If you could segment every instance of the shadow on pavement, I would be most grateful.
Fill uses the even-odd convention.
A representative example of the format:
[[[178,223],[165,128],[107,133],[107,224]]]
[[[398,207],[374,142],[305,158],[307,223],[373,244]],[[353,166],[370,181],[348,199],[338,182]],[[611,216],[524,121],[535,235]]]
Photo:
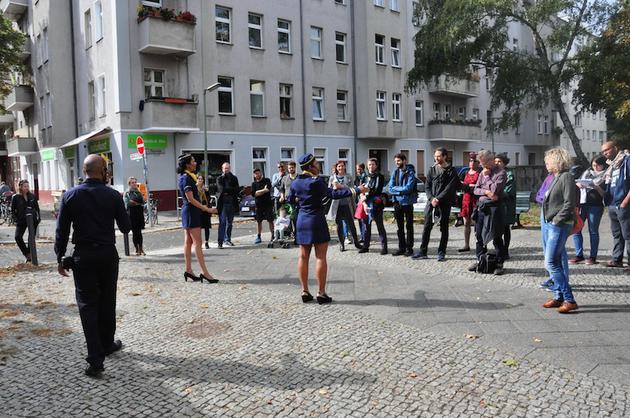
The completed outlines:
[[[223,284],[229,284],[233,285],[242,284],[270,285],[283,284],[291,284],[296,286],[296,289],[299,289],[300,283],[299,279],[294,276],[285,276],[281,278],[266,278],[256,279],[252,278],[246,279],[240,279],[238,278],[221,280]],[[334,284],[345,283],[354,283],[350,280],[334,280]],[[308,283],[315,283],[315,279],[310,279]]]
[[[630,293],[630,285],[612,285],[598,284],[594,285],[586,284],[574,284],[576,285],[571,285],[572,289],[577,291],[584,292],[602,292],[625,293]]]

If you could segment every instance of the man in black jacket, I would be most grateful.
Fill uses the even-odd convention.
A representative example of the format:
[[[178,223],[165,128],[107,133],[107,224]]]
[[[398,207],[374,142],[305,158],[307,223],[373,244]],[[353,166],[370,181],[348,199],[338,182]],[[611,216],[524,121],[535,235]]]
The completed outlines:
[[[238,209],[238,197],[240,190],[239,182],[237,177],[231,173],[230,163],[226,162],[222,164],[222,175],[217,178],[217,194],[218,198],[217,205],[217,210],[219,214],[220,223],[218,233],[218,244],[219,248],[223,248],[223,244],[233,246],[235,245],[231,242],[232,224],[234,216]]]
[[[425,209],[424,227],[420,249],[417,253],[413,255],[412,259],[426,259],[429,240],[434,223],[439,223],[440,227],[441,237],[438,249],[437,261],[445,261],[445,255],[448,242],[449,232],[449,220],[450,212],[456,196],[456,191],[460,184],[457,174],[451,165],[447,162],[447,150],[441,147],[436,149],[434,156],[435,163],[429,170],[427,177],[425,189],[427,196],[427,205]]]
[[[16,224],[15,239],[16,243],[26,259],[26,263],[31,261],[30,249],[25,243],[23,239],[24,233],[28,229],[27,222],[27,214],[32,213],[35,229],[39,223],[40,219],[40,211],[36,197],[30,191],[30,186],[28,180],[20,180],[18,184],[18,193],[13,196],[11,202],[11,210]],[[32,240],[31,231],[29,231],[29,242]]]

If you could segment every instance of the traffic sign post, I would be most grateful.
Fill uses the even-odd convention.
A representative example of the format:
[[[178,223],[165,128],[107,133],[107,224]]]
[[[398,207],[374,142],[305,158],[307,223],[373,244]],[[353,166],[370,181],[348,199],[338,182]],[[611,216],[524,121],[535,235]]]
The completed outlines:
[[[150,194],[148,178],[148,167],[144,141],[142,137],[138,136],[136,139],[136,146],[138,154],[142,156],[144,176],[145,180],[145,184],[147,193],[147,201],[146,205],[149,215],[149,219],[150,227],[154,227],[153,223],[154,219],[151,213]]]

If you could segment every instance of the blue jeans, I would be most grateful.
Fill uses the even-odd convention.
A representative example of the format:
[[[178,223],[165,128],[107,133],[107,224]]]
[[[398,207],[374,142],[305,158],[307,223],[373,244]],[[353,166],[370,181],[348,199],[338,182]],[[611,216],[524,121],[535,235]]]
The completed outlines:
[[[582,206],[580,210],[580,215],[585,224],[588,219],[588,226],[590,241],[590,258],[596,259],[598,253],[599,239],[599,233],[598,231],[604,208],[596,206]],[[574,244],[576,253],[576,257],[584,258],[583,243],[583,236],[581,231],[573,236]]]
[[[545,265],[546,269],[549,273],[554,283],[552,289],[554,295],[554,299],[569,302],[575,302],[569,283],[569,278],[568,257],[566,249],[566,242],[572,229],[572,224],[561,224],[557,225],[547,222],[545,226],[546,232]]]
[[[232,230],[233,220],[235,213],[235,207],[231,204],[224,204],[219,218],[220,221],[218,233],[218,243],[221,244],[225,241],[231,241],[231,236]]]

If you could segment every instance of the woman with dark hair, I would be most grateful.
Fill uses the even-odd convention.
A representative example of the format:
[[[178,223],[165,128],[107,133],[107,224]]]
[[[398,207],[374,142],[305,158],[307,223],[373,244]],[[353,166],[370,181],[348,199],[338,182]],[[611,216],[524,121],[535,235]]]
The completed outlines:
[[[384,203],[382,194],[385,183],[384,176],[378,171],[378,160],[374,158],[370,158],[367,163],[368,169],[367,177],[364,185],[369,189],[365,195],[365,202],[368,208],[368,218],[364,221],[366,226],[364,241],[363,246],[359,253],[368,253],[370,245],[371,237],[372,222],[375,222],[378,232],[381,244],[381,255],[386,255],[388,252],[387,237],[384,225],[383,218]],[[360,200],[359,205],[364,203]]]
[[[472,222],[471,217],[473,211],[477,203],[477,198],[473,193],[476,184],[481,170],[479,163],[476,158],[476,153],[470,153],[468,166],[469,168],[464,177],[462,184],[463,193],[460,213],[464,226],[464,246],[457,251],[460,252],[470,252],[470,239]]]
[[[340,252],[345,250],[345,239],[347,234],[344,231],[344,223],[352,236],[355,247],[361,249],[353,217],[355,202],[356,201],[350,197],[332,201],[328,215],[328,219],[336,221]],[[333,175],[330,177],[328,186],[336,190],[352,187],[353,183],[351,175],[347,174],[345,161],[337,161]]]
[[[205,241],[205,248],[209,250],[209,239],[212,219],[211,216],[212,216],[210,212],[202,211],[200,215],[201,217],[201,227],[204,231]],[[208,195],[208,188],[204,184],[204,176],[199,175],[197,179],[197,187],[201,204],[206,207],[211,208],[210,201]]]
[[[316,274],[319,290],[317,297],[317,303],[322,304],[332,303],[332,298],[326,294],[327,266],[326,256],[330,237],[324,211],[323,198],[341,199],[350,197],[354,198],[356,194],[368,191],[364,186],[337,188],[339,189],[328,188],[324,180],[319,177],[320,172],[318,164],[313,154],[304,154],[298,161],[303,172],[292,182],[288,196],[288,202],[297,204],[298,212],[296,227],[296,240],[300,247],[298,266],[299,276],[302,287],[302,302],[307,303],[314,299],[308,289],[308,267],[311,250],[315,246],[316,266]]]
[[[603,197],[605,193],[601,186],[603,185],[605,180],[604,175],[608,166],[604,156],[598,155],[591,160],[591,169],[586,170],[576,182],[580,195],[580,216],[585,224],[588,219],[588,226],[590,241],[590,253],[588,258],[584,263],[590,265],[597,264],[597,259],[599,243],[599,226],[604,210],[604,204]],[[578,231],[573,237],[576,254],[575,258],[569,262],[575,264],[580,263],[585,260],[584,255],[582,231]]]
[[[211,283],[219,282],[207,270],[202,250],[201,237],[201,213],[204,212],[210,213],[210,208],[203,205],[199,200],[199,195],[197,187],[197,176],[195,173],[197,164],[193,156],[189,154],[185,154],[178,157],[179,190],[183,201],[183,205],[181,211],[182,225],[185,235],[184,249],[185,265],[184,279],[187,281],[189,277],[193,281],[201,281],[205,280]],[[198,277],[194,275],[192,271],[191,255],[191,249],[194,244],[195,254],[202,272]]]
[[[143,195],[138,188],[138,181],[134,176],[128,178],[128,189],[124,195],[124,203],[131,222],[132,239],[136,252],[136,256],[144,255],[143,244],[142,230],[145,226],[144,209],[145,200]]]
[[[500,197],[500,203],[502,211],[503,234],[503,238],[505,249],[505,259],[509,259],[509,247],[511,240],[511,227],[516,221],[516,197],[517,193],[515,176],[513,171],[507,167],[510,161],[506,153],[501,153],[496,155],[495,162],[496,165],[504,170],[506,174],[506,182],[501,196]]]

